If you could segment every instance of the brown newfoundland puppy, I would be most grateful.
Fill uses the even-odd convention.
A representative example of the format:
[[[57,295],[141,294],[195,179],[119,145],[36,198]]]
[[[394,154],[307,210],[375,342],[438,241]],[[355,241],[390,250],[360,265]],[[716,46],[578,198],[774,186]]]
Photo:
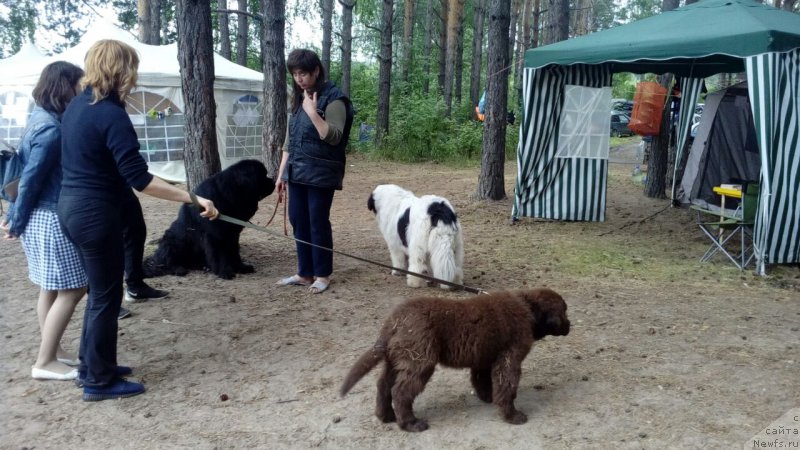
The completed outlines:
[[[169,274],[186,275],[189,270],[206,268],[222,279],[232,279],[236,273],[254,273],[254,267],[244,263],[240,257],[239,237],[244,227],[221,220],[211,221],[200,216],[198,210],[191,205],[185,204],[180,207],[177,218],[165,232],[154,254],[146,259],[143,265],[146,278]],[[222,214],[245,221],[249,220],[257,211],[259,201],[271,194],[275,187],[274,181],[267,176],[267,170],[261,161],[248,159],[240,161],[200,183],[195,190],[198,195],[212,200]]]
[[[535,341],[548,335],[563,336],[569,333],[570,323],[567,317],[567,305],[560,295],[549,289],[526,290],[497,292],[464,300],[424,297],[410,299],[396,308],[384,323],[379,337],[373,347],[359,358],[346,377],[340,391],[343,397],[364,375],[381,362],[386,362],[377,386],[376,416],[384,422],[397,421],[401,429],[408,431],[425,431],[428,427],[427,422],[414,416],[412,406],[415,399],[423,390],[438,363],[448,367],[471,368],[471,381],[479,400],[496,405],[505,421],[514,424],[526,423],[527,416],[515,408],[514,403],[521,373],[521,364]]]

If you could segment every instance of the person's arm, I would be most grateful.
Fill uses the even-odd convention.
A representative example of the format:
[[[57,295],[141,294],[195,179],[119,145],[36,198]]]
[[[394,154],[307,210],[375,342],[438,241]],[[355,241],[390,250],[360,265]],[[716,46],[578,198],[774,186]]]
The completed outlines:
[[[50,176],[53,169],[60,161],[60,131],[56,124],[50,124],[31,132],[29,138],[30,151],[27,155],[27,160],[20,178],[17,200],[13,203],[14,207],[9,209],[8,220],[10,225],[8,233],[12,236],[20,236],[27,226],[32,211],[38,203],[43,185],[42,180]]]
[[[312,122],[318,132],[320,139],[323,139],[327,134],[329,130],[329,124],[317,113],[317,105],[318,95],[315,91],[310,93],[304,91],[302,107]]]
[[[185,203],[192,203],[191,197],[187,191],[178,188],[155,176],[154,175],[151,181],[141,192],[154,197],[166,200]],[[200,215],[214,220],[219,216],[219,212],[214,205],[212,201],[199,196],[196,196],[198,202],[203,209]]]
[[[275,180],[278,196],[282,194],[286,186],[284,181],[282,177],[289,155],[288,151],[284,150],[282,154],[282,158],[280,164],[276,180]]]
[[[325,114],[325,120],[328,125],[328,133],[321,139],[331,145],[337,145],[340,143],[343,136],[343,131],[346,124],[347,112],[345,102],[341,100],[335,100],[326,107]]]

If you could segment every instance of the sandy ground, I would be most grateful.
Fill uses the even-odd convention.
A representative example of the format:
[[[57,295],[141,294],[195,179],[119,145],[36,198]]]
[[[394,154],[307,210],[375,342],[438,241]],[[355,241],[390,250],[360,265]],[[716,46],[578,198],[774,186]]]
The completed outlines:
[[[293,243],[281,237],[246,229],[242,237],[242,253],[258,272],[227,281],[199,271],[182,278],[170,276],[150,280],[154,286],[171,290],[169,298],[129,306],[134,315],[119,323],[119,362],[135,367],[135,378],[147,384],[147,393],[128,399],[90,403],[80,401],[81,391],[68,382],[40,382],[29,377],[40,337],[35,315],[36,288],[28,281],[24,256],[18,243],[1,242],[0,345],[0,448],[38,448],[407,448],[487,449],[496,448],[654,448],[742,448],[758,432],[791,409],[800,406],[800,270],[796,267],[772,267],[767,278],[740,271],[720,258],[705,264],[697,262],[707,245],[688,210],[668,207],[668,201],[645,198],[631,178],[631,164],[611,164],[606,223],[575,223],[526,220],[510,224],[511,199],[491,203],[472,200],[480,169],[427,164],[408,165],[373,161],[353,155],[343,190],[335,196],[332,219],[336,249],[388,263],[390,258],[365,201],[374,185],[395,182],[420,194],[433,193],[450,198],[464,226],[466,284],[490,290],[538,286],[552,287],[566,298],[573,327],[569,337],[547,338],[536,346],[526,360],[516,405],[530,417],[527,425],[504,424],[492,406],[481,403],[471,392],[468,371],[439,368],[415,405],[417,415],[429,420],[431,430],[416,434],[402,432],[393,424],[380,424],[373,415],[375,373],[368,374],[345,399],[337,398],[338,387],[353,361],[372,344],[383,319],[397,302],[422,293],[467,299],[473,294],[428,288],[414,291],[384,269],[336,255],[333,285],[324,295],[310,295],[300,288],[277,288],[274,281],[295,271]],[[142,197],[150,239],[158,238],[177,214],[176,204]],[[78,349],[83,302],[64,336],[65,347]],[[253,221],[265,224],[275,200],[268,196]],[[516,167],[512,162],[505,167],[507,194],[511,195]],[[625,162],[619,151],[611,160]],[[269,226],[280,235],[281,224]]]

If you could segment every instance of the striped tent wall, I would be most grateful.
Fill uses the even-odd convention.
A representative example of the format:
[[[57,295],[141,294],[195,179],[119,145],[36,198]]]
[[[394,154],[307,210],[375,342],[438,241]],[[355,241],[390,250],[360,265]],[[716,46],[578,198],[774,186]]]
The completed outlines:
[[[577,85],[596,88],[611,86],[612,76],[608,65],[576,65],[572,66],[552,66],[540,69],[525,69],[523,73],[523,117],[517,154],[518,166],[512,215],[514,219],[524,216],[549,219],[575,221],[605,221],[606,189],[608,173],[608,161],[604,159],[574,158],[555,158],[562,110],[565,85]]]
[[[676,145],[676,152],[671,193],[671,199],[676,199],[676,187],[678,184],[678,172],[683,166],[681,163],[686,144],[687,138],[689,134],[696,104],[702,88],[703,82],[703,78],[692,78],[686,77],[681,79],[681,98],[678,123],[678,133]]]
[[[784,53],[767,53],[746,58],[749,93],[761,156],[761,189],[754,234],[754,243],[756,248],[757,272],[761,274],[765,273],[765,264],[800,263],[800,178],[800,48]]]

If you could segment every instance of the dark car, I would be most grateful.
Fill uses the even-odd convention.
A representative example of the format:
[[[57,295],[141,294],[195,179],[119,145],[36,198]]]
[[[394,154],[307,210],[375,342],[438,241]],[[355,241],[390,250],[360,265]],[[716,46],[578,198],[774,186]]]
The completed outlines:
[[[630,120],[629,116],[623,113],[615,111],[611,111],[610,135],[615,137],[624,136],[630,136],[634,134],[628,127],[628,124]]]

